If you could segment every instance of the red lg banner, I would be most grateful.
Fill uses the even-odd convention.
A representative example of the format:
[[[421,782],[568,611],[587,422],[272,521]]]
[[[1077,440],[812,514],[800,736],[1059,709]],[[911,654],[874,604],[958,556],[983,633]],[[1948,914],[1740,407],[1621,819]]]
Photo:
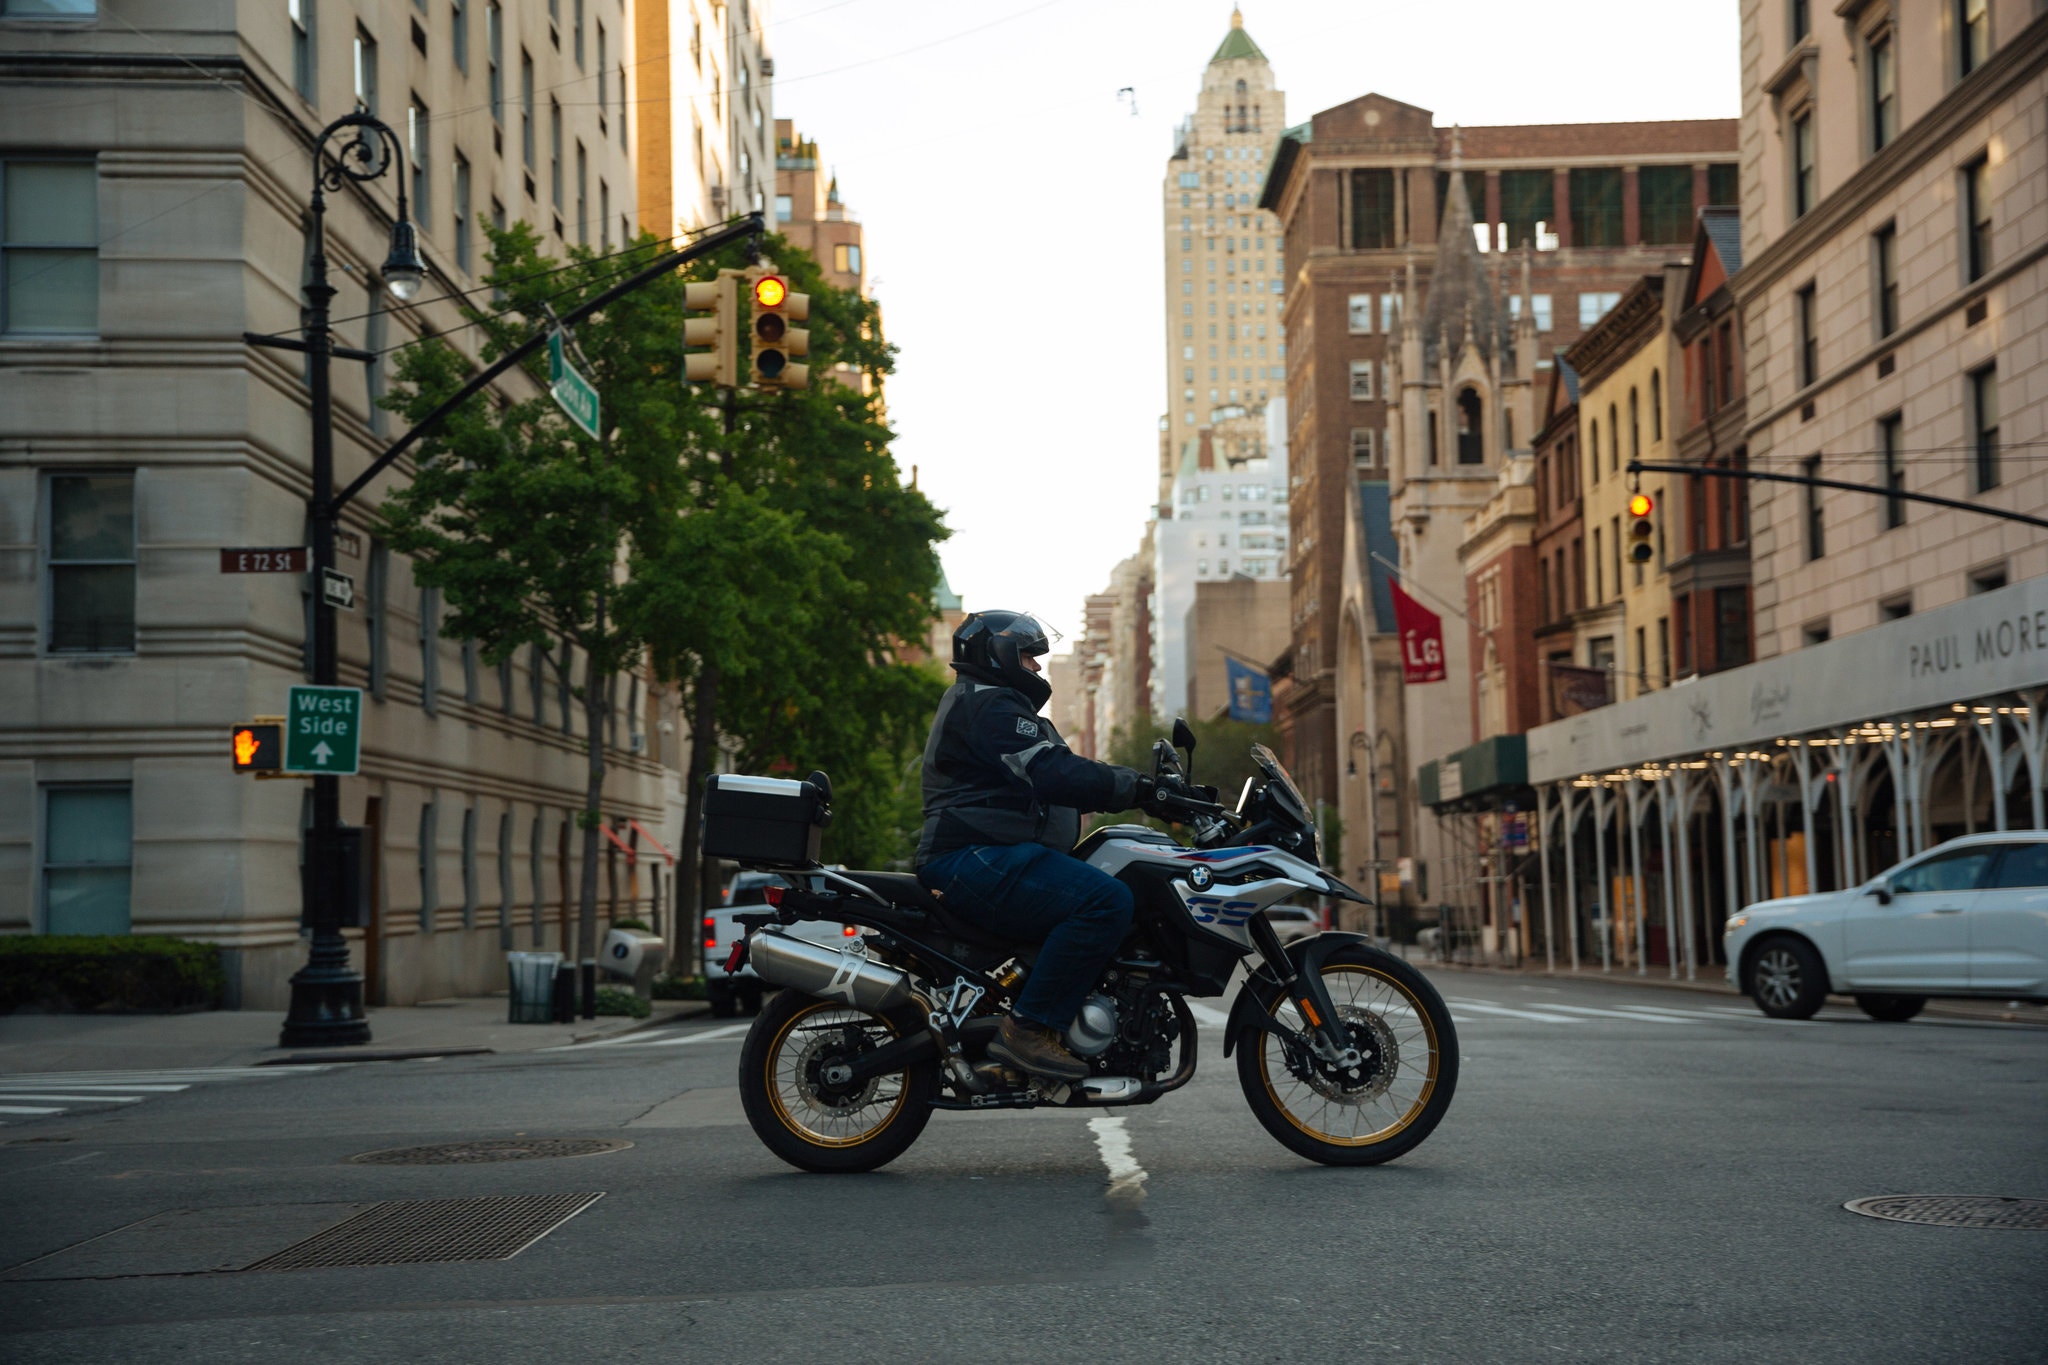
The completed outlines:
[[[1399,586],[1390,583],[1398,636],[1401,643],[1404,683],[1424,683],[1444,680],[1446,676],[1441,618],[1406,594]]]

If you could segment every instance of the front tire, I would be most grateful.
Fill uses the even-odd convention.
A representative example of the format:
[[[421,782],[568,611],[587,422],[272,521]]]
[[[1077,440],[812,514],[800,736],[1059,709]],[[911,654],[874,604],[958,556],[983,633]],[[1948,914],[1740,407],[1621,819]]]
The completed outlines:
[[[1324,1073],[1314,1059],[1291,1054],[1282,1038],[1248,1023],[1235,1039],[1241,1088],[1252,1111],[1270,1134],[1296,1154],[1329,1165],[1377,1165],[1408,1153],[1428,1137],[1446,1113],[1459,1076],[1455,1027],[1441,996],[1420,972],[1403,960],[1372,947],[1357,945],[1333,952],[1320,967],[1324,983],[1355,1044],[1371,1054],[1366,1077],[1356,1084]],[[1256,1003],[1290,1030],[1302,1027],[1298,1007],[1269,985]]]
[[[807,1172],[840,1173],[876,1170],[911,1147],[929,1120],[938,1086],[937,1062],[929,1059],[901,1072],[849,1086],[832,1086],[822,1074],[831,1064],[909,1034],[924,1026],[908,1008],[877,1015],[784,989],[765,1004],[748,1033],[739,1062],[739,1088],[743,1109],[756,1135],[779,1158]]]
[[[1908,1021],[1920,1013],[1926,1003],[1926,997],[1894,994],[1858,994],[1853,998],[1861,1010],[1874,1021],[1897,1023]]]
[[[1824,1005],[1829,985],[1827,970],[1819,952],[1807,941],[1785,935],[1767,939],[1757,948],[1748,968],[1749,994],[1762,1012],[1775,1019],[1808,1020]]]

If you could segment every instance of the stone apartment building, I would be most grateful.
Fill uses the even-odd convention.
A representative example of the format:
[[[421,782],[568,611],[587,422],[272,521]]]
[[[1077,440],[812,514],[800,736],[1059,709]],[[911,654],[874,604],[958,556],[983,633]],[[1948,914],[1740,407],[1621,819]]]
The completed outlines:
[[[640,200],[633,149],[664,107],[649,101],[636,22],[649,10],[612,0],[526,4],[289,0],[267,5],[87,0],[0,16],[0,410],[0,932],[99,932],[186,936],[224,946],[234,1001],[276,1009],[305,953],[297,922],[305,784],[234,776],[229,727],[283,709],[288,685],[305,681],[309,588],[302,574],[221,574],[221,548],[303,544],[311,404],[297,357],[244,344],[244,331],[287,335],[298,325],[316,133],[358,107],[388,122],[406,151],[402,173],[430,277],[417,298],[397,301],[379,277],[396,213],[400,172],[330,193],[326,221],[338,341],[380,359],[333,361],[337,482],[351,480],[400,430],[375,401],[390,383],[390,350],[432,331],[475,355],[451,294],[478,289],[484,221],[531,221],[549,253],[612,248],[637,224],[672,226]],[[339,566],[356,581],[357,607],[340,615],[340,679],[368,691],[362,773],[342,780],[342,819],[368,829],[373,926],[354,937],[373,1000],[399,1003],[502,986],[502,949],[564,943],[585,762],[582,707],[532,652],[491,670],[469,644],[440,637],[440,603],[377,538],[373,514],[402,463],[347,509]],[[618,679],[607,727],[603,908],[658,915],[673,884],[663,852],[678,845],[680,725],[669,701],[641,675]],[[516,372],[504,393],[531,396]]]
[[[1464,600],[1463,572],[1456,555],[1462,522],[1492,495],[1505,453],[1529,451],[1534,403],[1513,428],[1498,403],[1479,414],[1484,432],[1451,410],[1438,437],[1449,452],[1455,427],[1492,454],[1462,465],[1454,453],[1424,487],[1438,512],[1426,562],[1410,563],[1402,508],[1388,508],[1388,371],[1412,271],[1415,309],[1427,298],[1454,169],[1474,226],[1470,237],[1502,325],[1513,326],[1526,307],[1536,340],[1523,382],[1545,389],[1550,358],[1603,316],[1635,279],[1658,268],[1689,241],[1696,207],[1733,200],[1737,130],[1733,120],[1440,129],[1432,113],[1374,93],[1322,111],[1280,135],[1258,203],[1276,214],[1283,230],[1290,464],[1292,676],[1282,725],[1295,775],[1311,796],[1356,808],[1354,743],[1406,753],[1421,737],[1360,738],[1371,642],[1389,637],[1393,623],[1370,610],[1384,595],[1368,586],[1346,595],[1346,575],[1381,576],[1395,562],[1432,609]],[[1472,712],[1465,634],[1447,630],[1452,684],[1429,704],[1461,732]],[[1530,247],[1528,288],[1520,288],[1513,251]],[[1347,563],[1347,538],[1356,502],[1358,563]],[[1358,648],[1344,645],[1346,602],[1352,603]],[[1339,700],[1347,660],[1353,693]]]
[[[772,102],[774,67],[764,36],[770,21],[765,0],[620,0],[630,7],[636,53],[632,66],[635,100],[647,116],[638,123],[634,155],[642,227],[665,238],[754,210],[773,217],[776,188],[776,124]],[[550,14],[579,0],[546,0]],[[580,0],[595,7],[611,0]]]

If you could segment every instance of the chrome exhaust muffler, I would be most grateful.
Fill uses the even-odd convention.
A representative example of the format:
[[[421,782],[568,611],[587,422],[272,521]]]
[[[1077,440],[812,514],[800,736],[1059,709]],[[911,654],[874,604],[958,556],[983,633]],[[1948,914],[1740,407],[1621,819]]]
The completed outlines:
[[[870,960],[855,946],[828,947],[765,928],[752,935],[747,961],[764,981],[825,999],[838,1000],[864,1012],[881,1013],[911,999],[907,973]]]

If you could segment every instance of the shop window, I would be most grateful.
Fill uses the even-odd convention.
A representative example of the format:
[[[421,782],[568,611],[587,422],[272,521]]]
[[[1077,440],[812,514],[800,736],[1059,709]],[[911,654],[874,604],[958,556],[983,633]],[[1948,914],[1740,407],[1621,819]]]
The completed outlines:
[[[132,796],[127,783],[84,786],[49,786],[44,788],[42,893],[44,933],[52,934],[127,935],[131,930]]]

